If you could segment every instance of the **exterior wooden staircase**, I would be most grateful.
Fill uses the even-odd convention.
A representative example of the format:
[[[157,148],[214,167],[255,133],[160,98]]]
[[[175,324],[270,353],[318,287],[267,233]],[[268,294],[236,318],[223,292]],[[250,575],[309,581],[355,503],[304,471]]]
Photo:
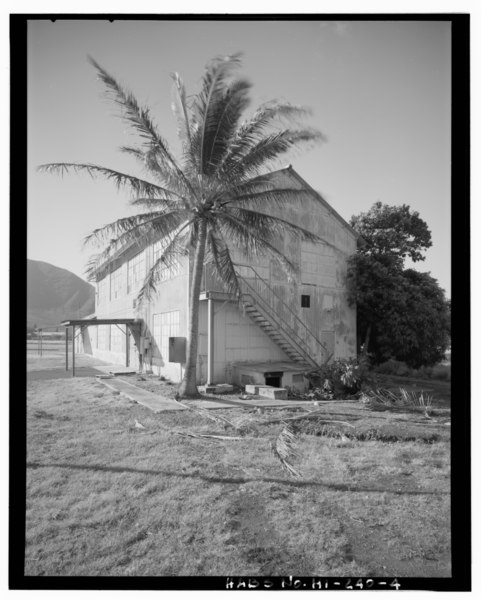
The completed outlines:
[[[236,271],[241,290],[241,304],[245,313],[278,345],[293,362],[305,364],[307,368],[318,369],[324,361],[322,357],[326,350],[325,346],[321,343],[294,311],[282,300],[270,286],[257,272],[253,267],[241,265],[243,276],[240,271]]]

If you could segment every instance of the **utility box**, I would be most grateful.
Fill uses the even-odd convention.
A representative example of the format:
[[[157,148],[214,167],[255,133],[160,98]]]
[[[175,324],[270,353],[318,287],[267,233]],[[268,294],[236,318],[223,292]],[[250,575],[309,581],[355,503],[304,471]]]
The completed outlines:
[[[169,337],[169,362],[178,363],[186,363],[186,337]]]

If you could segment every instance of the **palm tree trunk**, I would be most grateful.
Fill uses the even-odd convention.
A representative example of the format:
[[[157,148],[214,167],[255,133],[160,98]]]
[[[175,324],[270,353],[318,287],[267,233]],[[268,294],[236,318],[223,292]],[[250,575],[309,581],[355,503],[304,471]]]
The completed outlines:
[[[206,233],[207,225],[205,221],[201,221],[199,225],[199,231],[195,249],[191,289],[190,288],[189,321],[186,355],[186,365],[183,379],[179,389],[179,395],[184,398],[189,397],[199,397],[197,386],[196,376],[199,314],[199,298],[203,269],[206,240]]]

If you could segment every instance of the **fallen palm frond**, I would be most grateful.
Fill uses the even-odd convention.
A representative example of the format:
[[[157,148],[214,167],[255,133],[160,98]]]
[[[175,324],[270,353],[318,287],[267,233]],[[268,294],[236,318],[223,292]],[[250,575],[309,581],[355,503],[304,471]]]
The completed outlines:
[[[169,434],[177,435],[183,437],[202,439],[213,439],[225,441],[241,441],[246,438],[240,437],[227,436],[212,434],[201,434],[195,433],[188,431],[182,431],[166,427],[157,423],[156,427],[156,431],[150,431],[145,433],[152,434],[156,434],[159,429]],[[136,430],[132,426],[131,430]]]
[[[377,404],[386,405],[399,404],[399,397],[391,390],[383,388],[374,388],[367,392],[363,392],[359,400],[366,405]]]
[[[291,475],[295,477],[299,477],[301,476],[300,472],[295,469],[292,464],[292,460],[299,458],[299,454],[297,446],[298,439],[290,424],[286,424],[281,433],[277,436],[276,440],[271,442],[271,448],[275,457],[279,459],[283,468]]]
[[[349,439],[338,431],[330,427],[325,423],[316,434],[320,437],[327,438],[331,438],[332,440],[341,438],[341,441],[346,441]]]
[[[257,435],[259,432],[258,426],[265,423],[265,419],[256,414],[255,416],[248,414],[242,414],[241,416],[234,419],[233,422],[236,431],[243,434],[251,433],[252,434]]]
[[[363,393],[359,400],[368,408],[379,410],[388,409],[392,410],[409,407],[420,408],[424,408],[425,415],[429,418],[428,413],[428,409],[432,407],[433,397],[421,391],[408,390],[404,388],[399,388],[399,392],[388,389],[380,388],[376,388]]]
[[[269,424],[288,421],[295,421],[305,419],[318,418],[320,423],[325,423],[329,424],[333,423],[340,424],[353,428],[353,425],[345,421],[336,420],[328,419],[319,419],[319,412],[325,414],[323,410],[319,408],[319,410],[312,411],[307,414],[299,415],[292,417],[285,417],[281,419],[272,419],[266,422]]]
[[[169,433],[171,433],[185,437],[197,438],[204,439],[211,439],[235,441],[241,441],[246,438],[238,437],[226,436],[210,434],[197,434],[190,432],[184,432],[176,430],[169,430]]]
[[[418,406],[426,409],[426,410],[432,406],[433,398],[432,396],[422,391],[418,394],[418,393],[414,391],[410,391],[403,388],[399,390],[405,404],[409,404],[414,406]]]
[[[272,451],[275,457],[280,461],[282,466],[291,476],[296,477],[300,476],[299,472],[292,466],[291,460],[299,456],[297,445],[297,437],[293,430],[291,425],[284,422],[286,420],[291,420],[292,418],[275,421],[260,418],[256,415],[255,419],[250,415],[243,415],[234,422],[229,420],[222,416],[214,415],[205,409],[182,403],[176,398],[177,402],[182,406],[200,415],[223,425],[224,428],[228,426],[239,432],[245,432],[258,433],[257,425],[263,425],[278,422],[284,423],[284,427],[275,440],[270,442]],[[256,437],[236,437],[208,434],[198,434],[170,429],[160,426],[161,429],[173,434],[191,438],[204,439],[210,439],[222,441],[240,441],[248,439],[267,439]],[[301,417],[310,417],[317,410],[305,415],[301,415]]]

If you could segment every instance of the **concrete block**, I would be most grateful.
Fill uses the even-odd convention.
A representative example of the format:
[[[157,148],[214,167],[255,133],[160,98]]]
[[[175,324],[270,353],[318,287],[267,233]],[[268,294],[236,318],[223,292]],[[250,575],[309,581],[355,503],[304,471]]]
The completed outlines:
[[[267,386],[260,386],[259,389],[258,394],[262,397],[273,399],[283,399],[288,400],[288,393],[287,389],[283,388],[279,388]]]
[[[214,387],[216,388],[214,393],[218,394],[229,393],[233,393],[234,389],[233,385],[225,383],[223,384],[218,384]]]
[[[203,393],[214,394],[218,394],[233,393],[234,389],[233,385],[227,384],[214,384],[208,385],[198,386],[199,391]]]
[[[216,391],[216,386],[214,385],[206,385],[202,387],[204,388],[198,388],[205,393],[215,393]]]
[[[260,384],[256,383],[258,384],[247,384],[245,387],[245,392],[248,394],[252,394],[259,395],[260,393],[259,389],[264,388],[268,388],[273,387],[264,384]]]

